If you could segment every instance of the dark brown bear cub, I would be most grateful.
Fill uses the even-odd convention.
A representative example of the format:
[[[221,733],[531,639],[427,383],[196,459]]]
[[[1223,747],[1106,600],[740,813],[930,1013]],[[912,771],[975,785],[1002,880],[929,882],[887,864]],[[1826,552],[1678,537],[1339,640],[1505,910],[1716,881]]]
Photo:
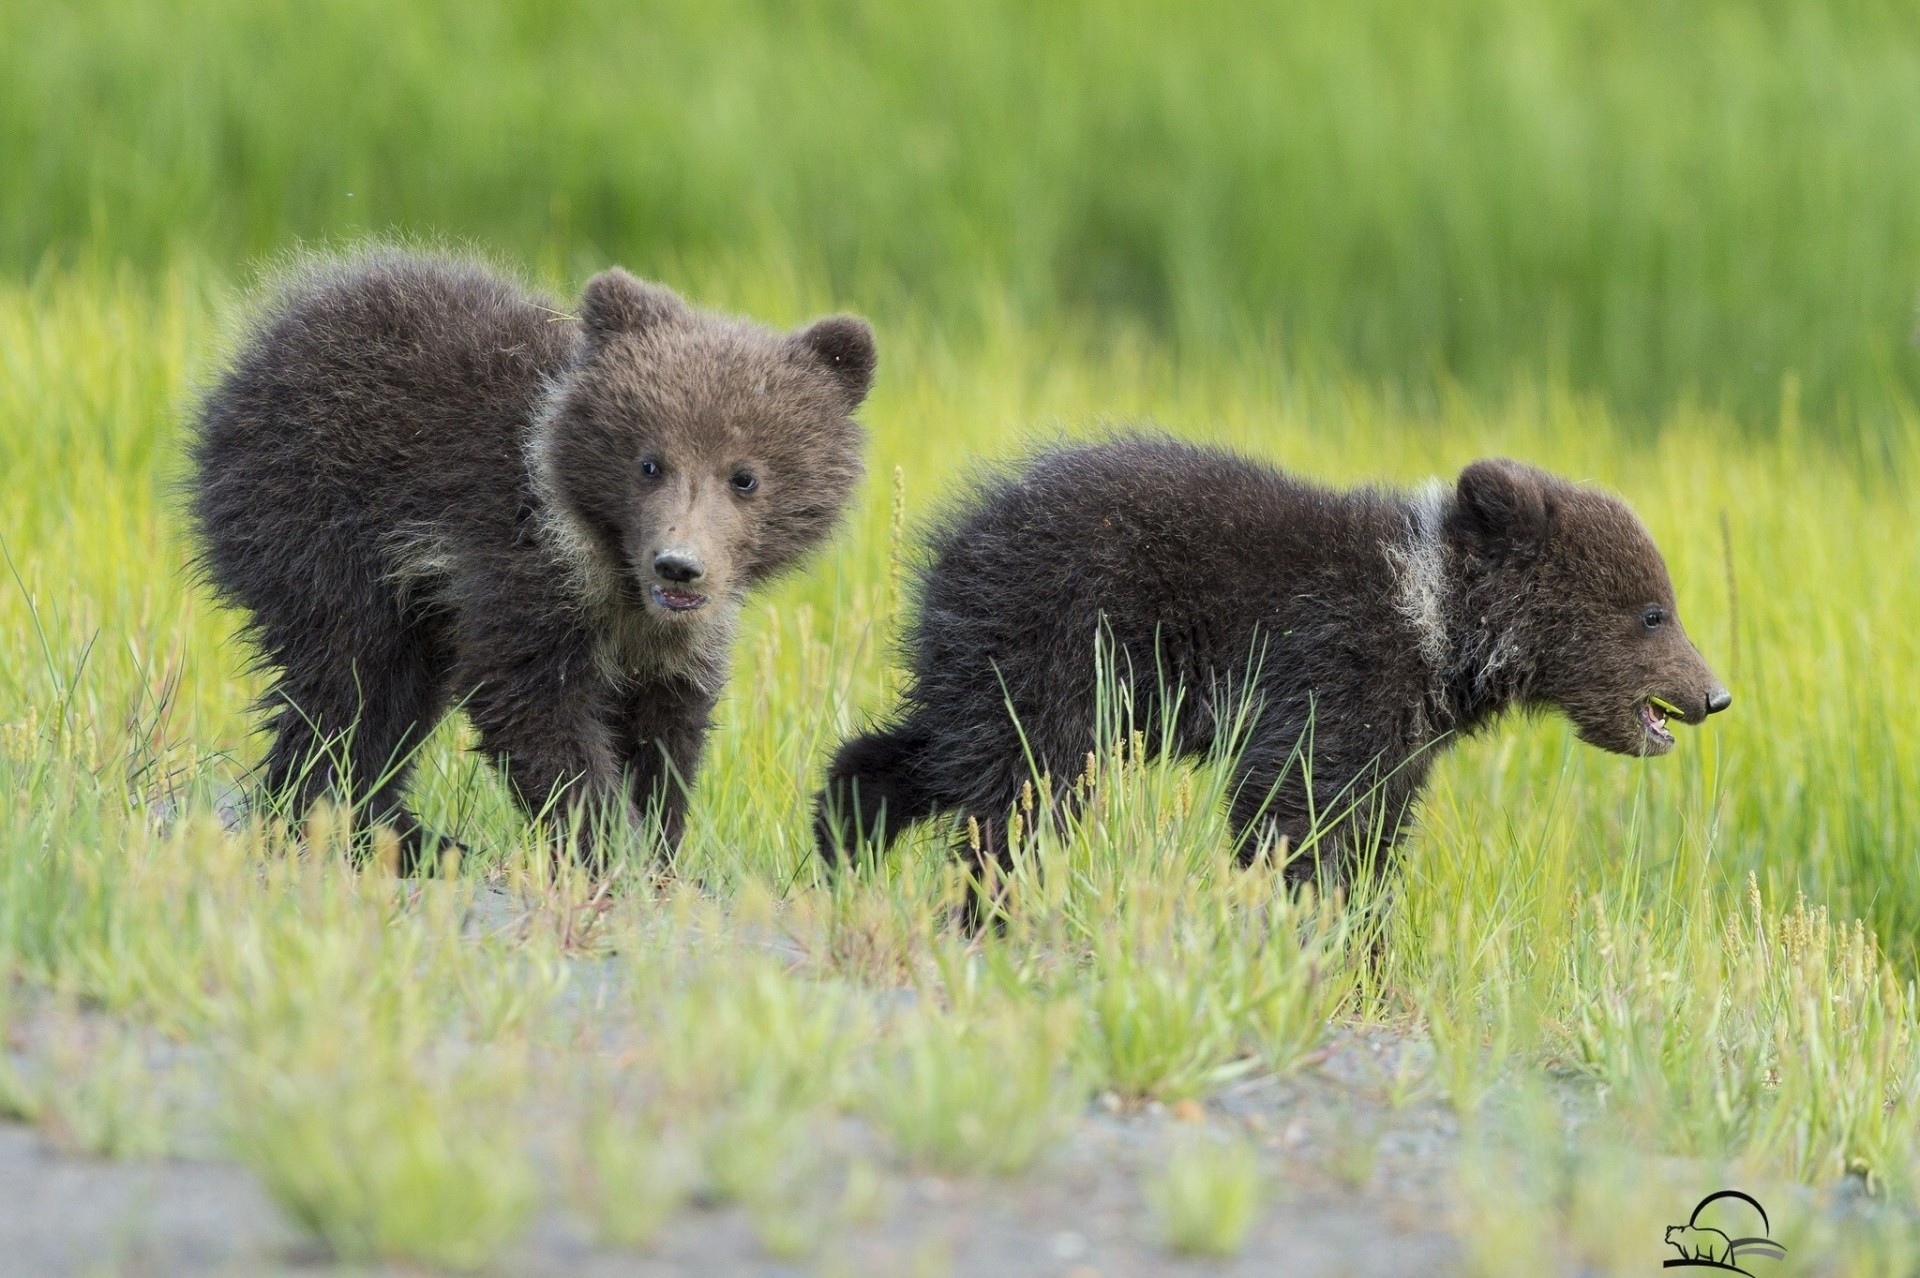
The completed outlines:
[[[204,572],[222,598],[245,610],[252,641],[276,678],[266,699],[274,731],[263,786],[296,814],[322,795],[351,803],[359,820],[392,823],[410,870],[422,837],[401,799],[414,749],[451,705],[462,706],[522,805],[536,813],[557,801],[638,823],[657,815],[670,847],[677,839],[743,597],[827,538],[861,473],[864,431],[850,418],[869,390],[876,359],[870,328],[856,317],[831,317],[790,335],[695,310],[670,291],[610,270],[587,283],[577,318],[479,267],[448,258],[379,251],[307,267],[267,312],[205,404],[194,452],[193,504]]]
[[[818,850],[835,863],[864,839],[885,847],[904,827],[944,810],[976,820],[987,857],[1002,856],[1011,810],[1032,777],[1073,778],[1096,743],[1096,635],[1102,635],[1146,741],[1188,756],[1213,748],[1245,707],[1230,815],[1245,858],[1282,846],[1295,850],[1288,875],[1347,877],[1361,853],[1396,841],[1440,745],[1485,726],[1507,708],[1558,707],[1588,742],[1625,755],[1658,755],[1673,747],[1669,717],[1696,724],[1731,700],[1682,631],[1666,566],[1640,522],[1619,499],[1508,460],[1474,462],[1450,490],[1332,492],[1229,453],[1147,436],[1044,453],[1023,474],[992,483],[934,535],[906,648],[911,679],[892,724],[844,744],[815,803]],[[1074,797],[1062,788],[1053,797],[1059,814]]]

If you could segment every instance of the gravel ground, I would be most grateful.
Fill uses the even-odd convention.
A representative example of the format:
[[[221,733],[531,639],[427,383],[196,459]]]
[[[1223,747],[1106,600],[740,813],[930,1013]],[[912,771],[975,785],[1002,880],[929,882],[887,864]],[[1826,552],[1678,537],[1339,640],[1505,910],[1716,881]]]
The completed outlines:
[[[835,1228],[803,1263],[771,1261],[739,1209],[682,1211],[645,1254],[594,1248],[582,1225],[555,1205],[494,1272],[543,1276],[866,1274],[1103,1278],[1171,1274],[1340,1276],[1451,1272],[1457,1250],[1446,1231],[1449,1178],[1458,1137],[1451,1113],[1431,1101],[1390,1107],[1380,1086],[1408,1045],[1388,1037],[1347,1034],[1292,1078],[1251,1080],[1197,1105],[1129,1112],[1095,1101],[1060,1147],[1022,1177],[1000,1182],[890,1173],[871,1224]],[[282,1217],[248,1172],[220,1158],[218,1141],[192,1113],[211,1109],[191,1055],[156,1044],[152,1062],[178,1103],[171,1146],[192,1156],[109,1160],[70,1152],[54,1128],[0,1123],[0,1275],[10,1278],[68,1275],[187,1276],[400,1274],[408,1270],[342,1266]],[[1139,1185],[1181,1140],[1193,1139],[1202,1127],[1250,1136],[1263,1153],[1271,1202],[1243,1252],[1232,1261],[1184,1264],[1156,1246]],[[23,1069],[42,1067],[53,1040],[75,1033],[71,1018],[51,1028],[48,1014],[22,1009],[11,1044]]]
[[[1167,1142],[1167,1123],[1090,1120],[1041,1169],[1010,1183],[911,1177],[895,1184],[878,1222],[825,1240],[817,1256],[797,1265],[770,1261],[739,1211],[684,1211],[647,1254],[616,1253],[591,1247],[579,1226],[555,1210],[497,1268],[505,1273],[572,1276],[833,1273],[861,1274],[1127,1276],[1183,1273],[1348,1276],[1448,1272],[1455,1249],[1443,1231],[1444,1206],[1435,1196],[1383,1183],[1355,1190],[1304,1170],[1282,1176],[1280,1193],[1241,1255],[1229,1262],[1185,1265],[1171,1261],[1151,1240],[1136,1180],[1126,1169],[1150,1166]],[[0,1127],[0,1274],[27,1276],[122,1274],[168,1278],[205,1275],[401,1273],[333,1265],[321,1248],[288,1225],[246,1172],[230,1164],[169,1159],[113,1161],[59,1152],[28,1127]]]

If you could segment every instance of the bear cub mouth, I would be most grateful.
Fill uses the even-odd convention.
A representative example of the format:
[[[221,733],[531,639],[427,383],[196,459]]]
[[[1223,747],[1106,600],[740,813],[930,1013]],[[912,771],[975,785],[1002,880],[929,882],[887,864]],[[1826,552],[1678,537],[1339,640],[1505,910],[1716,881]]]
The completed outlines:
[[[1644,734],[1649,744],[1649,753],[1663,753],[1675,746],[1675,738],[1667,726],[1668,710],[1655,699],[1650,698],[1640,704],[1639,714]]]
[[[680,613],[698,610],[708,603],[708,596],[694,591],[653,583],[650,587],[650,595],[653,602],[671,612]]]

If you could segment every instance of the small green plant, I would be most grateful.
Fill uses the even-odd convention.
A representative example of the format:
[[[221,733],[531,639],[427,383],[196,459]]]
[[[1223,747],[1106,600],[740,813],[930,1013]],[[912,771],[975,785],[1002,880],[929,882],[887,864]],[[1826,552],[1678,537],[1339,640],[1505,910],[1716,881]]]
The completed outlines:
[[[35,1122],[41,1110],[41,1099],[6,1051],[0,1051],[0,1119]]]
[[[325,1079],[295,1069],[272,1079],[258,1075],[236,1090],[233,1148],[290,1216],[322,1237],[343,1260],[411,1259],[453,1270],[479,1269],[522,1232],[532,1215],[536,1182],[512,1119],[464,1094],[463,1082],[376,1071]]]
[[[1206,1094],[1252,1069],[1255,1062],[1243,1055],[1235,1010],[1225,999],[1205,961],[1162,950],[1136,951],[1115,945],[1104,955],[1089,993],[1084,1053],[1100,1083],[1126,1097],[1170,1100]]]
[[[1170,1157],[1164,1170],[1147,1183],[1146,1193],[1161,1242],[1170,1250],[1184,1255],[1221,1257],[1237,1253],[1244,1245],[1261,1208],[1265,1190],[1255,1150],[1242,1140],[1225,1142],[1196,1137],[1182,1143]]]
[[[826,1213],[815,1204],[796,1194],[767,1194],[750,1198],[743,1203],[749,1226],[764,1251],[773,1259],[791,1262],[803,1260],[817,1250],[831,1222]]]
[[[1349,1188],[1358,1191],[1364,1191],[1373,1180],[1378,1162],[1380,1132],[1374,1124],[1347,1111],[1342,1111],[1336,1124],[1327,1165],[1334,1177]]]
[[[343,1260],[402,1259],[467,1271],[486,1265],[527,1227],[537,1202],[538,1185],[525,1143],[521,1114],[513,1103],[528,1082],[524,1061],[500,1049],[424,1041],[422,1012],[405,984],[365,991],[357,998],[336,1001],[291,962],[279,997],[258,997],[241,1015],[227,1050],[230,1146],[292,1218],[322,1237]],[[320,945],[307,952],[308,962],[323,968],[338,952]]]
[[[827,1164],[821,1115],[787,1109],[765,1094],[749,1096],[709,1117],[702,1135],[703,1171],[698,1199],[708,1206],[736,1204],[743,1209],[757,1240],[771,1256],[790,1261],[812,1253],[828,1224],[829,1209],[816,1191]]]
[[[1069,1008],[1007,1011],[983,1020],[970,1020],[931,1011],[911,1017],[899,1034],[896,1047],[871,1074],[865,1108],[909,1159],[947,1172],[1005,1175],[1023,1170],[1058,1137],[1085,1092],[1069,1073],[1067,1062],[1071,1020]]]
[[[845,1180],[835,1210],[837,1218],[845,1224],[856,1227],[871,1226],[881,1219],[888,1204],[891,1189],[880,1168],[865,1156],[856,1156],[848,1161]]]
[[[155,1088],[156,1078],[135,1031],[121,1031],[104,1043],[63,1043],[55,1048],[50,1065],[30,1107],[55,1141],[88,1153],[115,1158],[161,1155],[167,1151],[169,1130],[166,1109]]]
[[[773,963],[749,956],[719,960],[695,972],[683,987],[664,1000],[649,998],[650,1012],[659,1028],[654,1044],[655,1059],[668,1090],[678,1102],[698,1108],[724,1104],[746,1095],[787,1108],[804,1108],[830,1101],[843,1079],[845,1062],[870,1031],[866,1010],[843,989],[803,980]]]
[[[809,1115],[785,1108],[766,1097],[754,1097],[709,1115],[701,1135],[702,1169],[699,1197],[708,1206],[776,1199],[808,1180],[820,1165],[820,1151],[814,1140],[817,1133]]]
[[[1173,1100],[1205,1094],[1257,1067],[1248,1051],[1245,1036],[1248,999],[1232,928],[1222,928],[1221,884],[1183,880],[1159,885],[1143,874],[1130,882],[1108,928],[1093,940],[1089,969],[1082,982],[1086,1009],[1079,1052],[1097,1086],[1130,1098]]]
[[[651,1122],[634,1120],[611,1105],[591,1106],[581,1132],[580,1191],[597,1237],[606,1246],[641,1249],[650,1246],[668,1220],[686,1202],[695,1188],[696,1170],[683,1144]]]
[[[0,1120],[34,1121],[40,1111],[41,1102],[36,1090],[20,1070],[14,1059],[11,1047],[12,1021],[15,995],[12,972],[12,956],[0,951]]]
[[[1202,1095],[1257,1068],[1283,1073],[1296,1067],[1324,1035],[1328,1022],[1354,981],[1346,962],[1346,931],[1337,908],[1295,899],[1274,874],[1234,872],[1216,879],[1157,884],[1144,876],[1131,884],[1111,926],[1094,942],[1082,1052],[1099,1084],[1126,1096],[1169,1100]]]

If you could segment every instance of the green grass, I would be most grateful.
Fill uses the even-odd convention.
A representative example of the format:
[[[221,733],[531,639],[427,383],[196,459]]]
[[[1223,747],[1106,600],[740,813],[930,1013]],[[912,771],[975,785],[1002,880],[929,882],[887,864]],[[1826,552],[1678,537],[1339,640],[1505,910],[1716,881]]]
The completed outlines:
[[[1124,1104],[1207,1095],[1234,1080],[1294,1070],[1342,1022],[1428,1038],[1433,1065],[1388,1084],[1395,1097],[1441,1096],[1488,1142],[1487,1192],[1562,1158],[1496,1136],[1516,1097],[1555,1079],[1589,1091],[1612,1135],[1580,1192],[1605,1195],[1611,1160],[1674,1155],[1825,1186],[1849,1174],[1897,1195],[1919,1184],[1914,930],[1920,926],[1920,809],[1913,797],[1920,704],[1920,546],[1910,534],[1917,424],[1903,424],[1896,465],[1870,472],[1828,454],[1806,422],[1735,448],[1725,417],[1677,409],[1652,441],[1597,401],[1554,388],[1419,407],[1355,382],[1285,379],[1260,345],[1174,361],[1159,345],[1028,326],[1013,308],[965,347],[915,323],[882,330],[888,356],[871,409],[875,476],[834,549],[752,609],[675,884],[558,878],[454,723],[427,747],[424,810],[475,847],[454,878],[405,888],[347,865],[336,821],[316,814],[301,849],[270,827],[223,835],[209,813],[257,750],[243,709],[255,686],[224,617],[190,587],[171,499],[184,405],[226,330],[224,294],[208,276],[177,270],[151,280],[83,272],[0,289],[0,439],[8,577],[0,596],[0,945],[13,979],[222,1060],[228,1142],[290,1213],[346,1256],[391,1255],[464,1268],[502,1255],[543,1193],[559,1193],[606,1240],[641,1246],[687,1203],[740,1205],[771,1255],[811,1256],[847,1219],[841,1198],[877,1201],[872,1167],[1041,1176],[1072,1115],[1098,1091]],[[1688,627],[1735,691],[1735,709],[1656,762],[1588,751],[1556,721],[1513,722],[1442,761],[1377,938],[1370,907],[1291,899],[1268,874],[1231,868],[1217,768],[1142,766],[1122,751],[1093,769],[1087,818],[1064,840],[1044,831],[1011,880],[1003,927],[971,942],[951,921],[960,886],[934,831],[910,840],[883,871],[827,889],[812,874],[805,807],[812,776],[833,736],[888,702],[902,535],[944,497],[972,457],[1013,453],[1036,431],[1081,432],[1117,415],[1236,444],[1329,480],[1412,479],[1506,452],[1616,486],[1643,512],[1669,556]],[[168,1137],[117,1044],[93,1056],[57,1096],[22,1075],[8,1105],[93,1148],[134,1153]],[[1194,1185],[1241,1169],[1180,1164],[1159,1181],[1167,1239],[1182,1247],[1230,1247],[1243,1222],[1182,1207]],[[707,298],[787,321],[821,305],[787,280],[718,279]],[[511,904],[484,928],[466,920],[483,891]],[[1501,1227],[1469,1210],[1463,1227],[1495,1247]],[[1574,1230],[1565,1200],[1541,1200],[1541,1220]]]
[[[1238,1252],[1257,1219],[1262,1191],[1257,1155],[1244,1144],[1216,1144],[1190,1139],[1173,1154],[1164,1170],[1148,1185],[1148,1198],[1164,1243],[1175,1253],[1200,1256],[1225,1256]]]
[[[1016,1004],[987,1018],[963,1019],[946,1014],[923,1013],[901,1029],[898,1048],[884,1055],[864,1088],[869,1112],[905,1156],[928,1166],[961,1173],[1012,1174],[1026,1169],[1058,1136],[1086,1094],[1066,1066],[1066,1046],[1074,1019],[1068,1006],[1037,1014]]]
[[[972,330],[1006,302],[1034,319],[1146,325],[1200,350],[1250,331],[1285,335],[1286,358],[1430,391],[1456,377],[1501,396],[1517,369],[1605,395],[1647,417],[1694,393],[1766,427],[1790,378],[1813,410],[1879,434],[1920,388],[1920,363],[1909,346],[1920,301],[1919,134],[1910,124],[1920,80],[1920,10],[1896,0],[1398,0],[1061,3],[854,0],[799,9],[749,0],[686,4],[570,3],[233,5],[200,0],[15,0],[0,23],[0,270],[32,274],[48,259],[167,265],[183,254],[227,267],[293,241],[396,228],[513,246],[569,271],[611,260],[670,277],[796,273],[869,310],[931,313]]]

